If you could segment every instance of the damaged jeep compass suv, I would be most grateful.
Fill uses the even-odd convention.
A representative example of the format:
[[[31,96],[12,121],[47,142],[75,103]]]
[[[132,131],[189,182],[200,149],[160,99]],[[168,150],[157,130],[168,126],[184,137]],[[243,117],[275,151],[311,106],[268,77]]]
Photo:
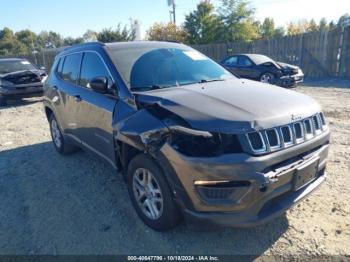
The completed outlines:
[[[329,145],[329,130],[320,106],[308,96],[292,91],[248,80],[238,79],[218,64],[191,48],[181,44],[162,42],[130,42],[108,44],[94,43],[82,44],[65,50],[57,56],[50,75],[44,86],[44,107],[50,125],[53,144],[59,153],[66,154],[80,147],[91,151],[108,162],[125,177],[131,201],[139,216],[147,225],[157,230],[164,230],[174,227],[183,218],[220,225],[237,227],[252,226],[265,222],[281,214],[320,185],[325,179],[325,168]]]

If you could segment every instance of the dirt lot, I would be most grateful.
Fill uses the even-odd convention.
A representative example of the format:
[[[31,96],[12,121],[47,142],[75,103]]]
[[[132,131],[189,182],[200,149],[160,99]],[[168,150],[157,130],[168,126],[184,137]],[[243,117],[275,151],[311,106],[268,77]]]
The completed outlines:
[[[309,87],[298,87],[297,91],[311,95],[321,103],[328,118],[332,132],[332,144],[327,171],[329,176],[320,189],[292,209],[284,216],[266,225],[250,229],[217,229],[201,230],[183,225],[171,232],[159,233],[148,229],[137,217],[130,203],[125,186],[121,178],[108,166],[89,154],[82,151],[70,156],[64,157],[57,154],[50,142],[49,129],[39,99],[31,99],[0,110],[0,254],[170,254],[226,254],[277,255],[281,256],[296,255],[327,255],[350,255],[350,121],[350,88],[334,88],[333,82],[322,82],[323,87],[318,87],[321,83],[314,83]],[[349,82],[345,86],[350,87]]]

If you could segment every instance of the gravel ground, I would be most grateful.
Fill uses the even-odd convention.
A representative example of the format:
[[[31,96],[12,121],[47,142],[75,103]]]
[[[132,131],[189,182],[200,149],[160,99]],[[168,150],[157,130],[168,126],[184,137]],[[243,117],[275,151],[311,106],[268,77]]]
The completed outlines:
[[[328,84],[320,87],[314,83],[307,87],[300,87],[295,90],[311,95],[321,103],[329,122],[332,133],[332,145],[327,169],[328,179],[316,192],[289,211],[286,215],[260,227],[248,229],[198,229],[184,224],[172,231],[164,233],[155,232],[146,227],[138,218],[132,207],[122,180],[109,166],[88,153],[82,151],[69,156],[58,156],[50,142],[49,127],[44,115],[40,99],[30,99],[20,103],[16,102],[8,107],[0,109],[0,254],[150,254],[248,254],[256,256],[269,255],[287,256],[292,255],[350,255],[350,175],[350,89],[333,87]]]

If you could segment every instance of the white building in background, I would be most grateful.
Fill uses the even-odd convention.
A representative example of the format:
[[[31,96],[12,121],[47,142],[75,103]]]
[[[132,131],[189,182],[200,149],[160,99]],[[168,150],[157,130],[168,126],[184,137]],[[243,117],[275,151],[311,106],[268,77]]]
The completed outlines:
[[[139,41],[142,40],[141,24],[142,23],[138,20],[132,20],[132,29],[135,30],[135,41]]]

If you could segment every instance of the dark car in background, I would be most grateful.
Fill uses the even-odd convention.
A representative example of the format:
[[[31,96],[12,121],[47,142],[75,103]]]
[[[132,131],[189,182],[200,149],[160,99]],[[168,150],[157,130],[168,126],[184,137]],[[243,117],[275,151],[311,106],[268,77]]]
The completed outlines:
[[[5,59],[0,59],[0,106],[4,106],[7,105],[7,100],[10,98],[17,98],[28,97],[36,95],[41,95],[43,91],[43,83],[47,77],[47,75],[44,68],[39,69],[39,68],[25,59],[13,58],[9,58]]]
[[[265,83],[273,84],[278,85],[284,87],[293,87],[297,84],[303,82],[304,79],[304,75],[302,71],[299,67],[281,62],[277,62],[268,57],[264,55],[256,54],[237,54],[224,59],[221,63],[223,66],[231,72],[240,77],[259,81]]]
[[[220,65],[188,46],[176,43],[143,41],[145,42],[87,43],[69,48],[59,54],[56,58],[49,77],[44,86],[44,108],[50,127],[54,147],[60,154],[67,154],[79,148],[85,148],[105,160],[125,178],[131,202],[140,218],[149,226],[157,230],[164,230],[176,226],[183,215],[187,219],[227,226],[254,226],[275,218],[315,189],[324,181],[330,134],[324,116],[318,103],[308,96],[275,86],[248,80],[243,81],[237,78]]]

